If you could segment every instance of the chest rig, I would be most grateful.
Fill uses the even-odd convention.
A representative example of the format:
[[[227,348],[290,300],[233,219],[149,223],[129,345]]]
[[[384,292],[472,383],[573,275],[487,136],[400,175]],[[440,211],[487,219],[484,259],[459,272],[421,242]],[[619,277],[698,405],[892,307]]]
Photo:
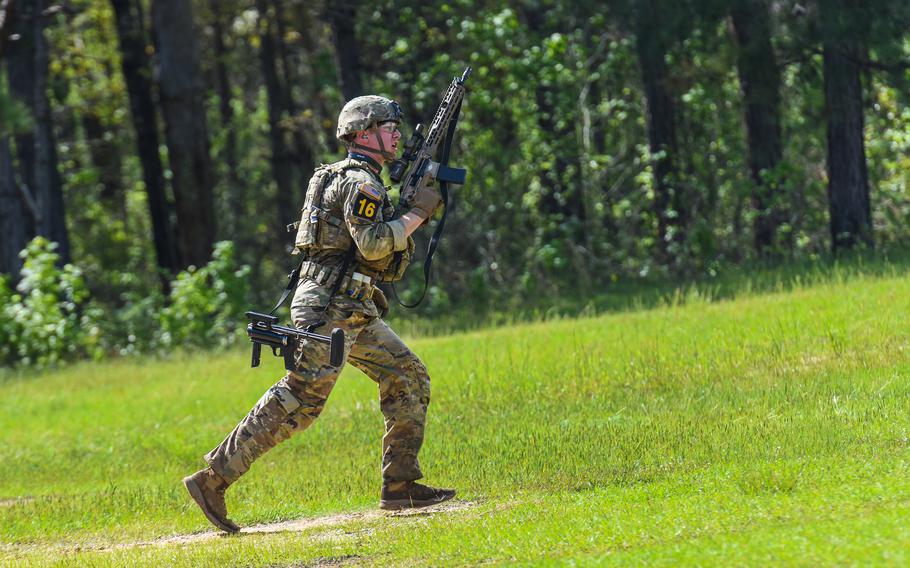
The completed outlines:
[[[346,170],[363,167],[359,161],[347,158],[339,162],[321,166],[315,172],[308,185],[295,240],[295,248],[306,256],[323,249],[326,245],[326,225],[338,230],[344,226],[344,220],[331,213],[324,205],[324,196],[326,188],[337,176],[343,175]]]

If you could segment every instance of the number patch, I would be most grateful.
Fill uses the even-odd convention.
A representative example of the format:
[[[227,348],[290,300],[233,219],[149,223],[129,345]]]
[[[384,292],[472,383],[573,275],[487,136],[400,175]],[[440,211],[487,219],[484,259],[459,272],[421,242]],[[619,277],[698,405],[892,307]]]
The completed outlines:
[[[358,192],[353,203],[352,214],[356,217],[368,220],[375,220],[380,209],[380,201],[362,193]]]

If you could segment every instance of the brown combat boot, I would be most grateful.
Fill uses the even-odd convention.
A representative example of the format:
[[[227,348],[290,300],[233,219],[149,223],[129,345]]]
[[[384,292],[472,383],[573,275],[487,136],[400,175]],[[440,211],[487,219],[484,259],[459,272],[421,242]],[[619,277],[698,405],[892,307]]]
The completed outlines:
[[[224,494],[229,485],[224,479],[210,468],[206,468],[182,479],[185,485],[193,499],[199,506],[209,521],[222,530],[229,533],[237,533],[241,528],[227,517],[227,513]]]
[[[411,481],[396,482],[387,480],[383,485],[381,493],[380,508],[386,510],[396,510],[424,507],[439,504],[452,498],[456,495],[456,490],[434,488]]]

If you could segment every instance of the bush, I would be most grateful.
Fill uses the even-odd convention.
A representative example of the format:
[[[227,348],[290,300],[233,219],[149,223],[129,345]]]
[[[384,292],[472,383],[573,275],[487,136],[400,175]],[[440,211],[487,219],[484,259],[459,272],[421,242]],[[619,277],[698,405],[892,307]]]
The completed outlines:
[[[115,308],[107,305],[92,303],[86,311],[93,326],[93,332],[98,336],[98,352],[123,356],[154,352],[161,347],[161,331],[159,323],[159,315],[164,305],[164,295],[156,288],[147,291],[129,290],[120,295],[121,305]]]
[[[13,294],[5,280],[0,287],[0,299],[2,303],[0,310],[0,357],[4,365],[32,365],[42,367],[53,365],[64,359],[91,354],[92,336],[85,331],[79,305],[87,299],[88,292],[79,269],[69,263],[61,269],[56,266],[59,256],[55,251],[57,245],[40,236],[33,239],[19,255],[25,260],[20,281]]]
[[[242,332],[249,293],[249,266],[237,266],[233,244],[225,241],[217,243],[210,263],[199,269],[192,268],[179,274],[172,284],[167,303],[158,290],[129,290],[121,294],[122,306],[114,307],[89,300],[89,293],[80,270],[71,264],[58,268],[57,245],[37,236],[20,254],[24,260],[20,283],[13,290],[8,279],[0,275],[0,365],[46,367],[68,359],[83,357],[99,358],[110,353],[122,355],[148,353],[175,346],[222,347],[232,344]]]
[[[248,280],[250,270],[248,266],[237,267],[233,243],[224,240],[216,244],[211,262],[200,269],[191,269],[181,273],[173,283],[168,304],[160,313],[161,341],[163,346],[188,345],[207,347],[222,347],[232,344],[237,338],[242,325],[250,291]]]
[[[8,365],[12,363],[15,350],[15,345],[14,340],[17,335],[13,329],[13,322],[7,317],[7,306],[12,305],[14,296],[12,291],[9,286],[7,278],[0,274],[0,365]]]

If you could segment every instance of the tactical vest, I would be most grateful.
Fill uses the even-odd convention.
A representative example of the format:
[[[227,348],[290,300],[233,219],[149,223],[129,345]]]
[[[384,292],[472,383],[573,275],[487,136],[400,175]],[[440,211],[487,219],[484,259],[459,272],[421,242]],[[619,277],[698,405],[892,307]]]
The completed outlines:
[[[327,243],[326,224],[337,230],[344,227],[344,220],[333,215],[323,207],[323,201],[325,190],[335,177],[343,174],[345,170],[360,167],[360,162],[348,158],[333,164],[323,165],[318,168],[309,182],[295,240],[295,247],[306,255],[314,249],[321,250],[328,245],[335,245],[344,243]],[[350,246],[352,240],[348,234],[348,242],[346,246]]]
[[[309,183],[295,240],[295,248],[309,258],[313,257],[316,253],[327,249],[348,250],[354,243],[343,218],[336,217],[324,205],[324,194],[330,183],[348,169],[364,169],[361,161],[347,158],[339,162],[320,166],[315,172]],[[390,258],[372,262],[356,262],[358,266],[350,268],[376,277],[379,281],[395,281],[401,279],[409,263],[414,247],[413,240],[408,236],[408,249],[402,253],[397,253]],[[383,217],[386,221],[392,216],[394,209],[386,197],[383,207]]]

